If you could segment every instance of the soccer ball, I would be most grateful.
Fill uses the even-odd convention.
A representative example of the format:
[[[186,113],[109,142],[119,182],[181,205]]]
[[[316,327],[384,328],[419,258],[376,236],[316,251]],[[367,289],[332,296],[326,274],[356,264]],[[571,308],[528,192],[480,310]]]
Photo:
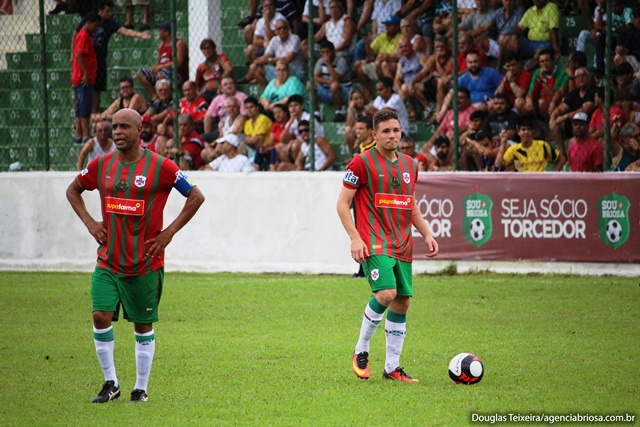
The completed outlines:
[[[484,236],[485,228],[484,224],[480,219],[476,218],[471,221],[470,229],[470,233],[471,237],[474,241],[480,241]]]
[[[453,358],[450,363],[448,369],[450,378],[457,384],[477,384],[482,379],[484,372],[484,367],[482,362],[476,355],[469,353],[460,353]]]
[[[606,233],[608,240],[612,243],[618,242],[621,238],[622,233],[622,229],[620,223],[616,220],[610,220],[607,224],[606,229]]]

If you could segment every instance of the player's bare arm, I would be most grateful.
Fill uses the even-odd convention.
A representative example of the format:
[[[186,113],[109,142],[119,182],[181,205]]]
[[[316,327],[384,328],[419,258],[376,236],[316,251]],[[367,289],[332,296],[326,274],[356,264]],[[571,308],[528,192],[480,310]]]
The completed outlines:
[[[193,187],[189,193],[182,211],[170,225],[159,233],[156,237],[145,241],[145,246],[150,246],[146,255],[152,258],[156,255],[161,254],[171,241],[174,235],[188,223],[198,210],[204,201],[205,199],[202,193],[197,187]]]
[[[418,231],[424,238],[427,246],[429,250],[427,257],[433,257],[437,256],[439,249],[438,244],[431,234],[429,227],[422,216],[414,195],[414,201],[412,213],[412,220],[413,224]]]
[[[105,245],[107,241],[107,236],[106,229],[103,222],[96,221],[89,213],[86,208],[84,201],[81,195],[83,191],[74,180],[69,186],[66,192],[67,199],[78,216],[85,225],[98,244]]]
[[[360,262],[371,255],[368,248],[360,236],[357,230],[350,211],[350,205],[357,190],[344,187],[342,187],[338,200],[337,207],[337,211],[343,226],[351,240],[351,255],[356,262]]]

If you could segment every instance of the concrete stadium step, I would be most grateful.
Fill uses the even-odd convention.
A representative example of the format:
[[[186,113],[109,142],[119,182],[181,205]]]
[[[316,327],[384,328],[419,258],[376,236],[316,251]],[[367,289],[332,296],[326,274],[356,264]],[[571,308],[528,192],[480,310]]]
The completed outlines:
[[[42,57],[41,53],[25,52],[21,52],[17,53],[7,53],[6,56],[7,65],[6,69],[11,71],[16,70],[41,70],[42,66]],[[60,50],[61,51],[49,52],[46,56],[46,64],[47,68],[52,68],[61,69],[69,66],[71,58],[71,50],[66,51]]]
[[[81,18],[78,14],[74,14],[70,15],[47,15],[45,18],[45,25],[46,33],[49,34],[74,33],[75,29]]]

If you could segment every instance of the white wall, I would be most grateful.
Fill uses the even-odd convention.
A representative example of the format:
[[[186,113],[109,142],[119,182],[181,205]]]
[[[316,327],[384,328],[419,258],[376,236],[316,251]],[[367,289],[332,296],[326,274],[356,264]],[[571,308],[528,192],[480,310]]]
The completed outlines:
[[[325,273],[353,274],[358,268],[350,256],[350,244],[334,208],[341,186],[342,172],[224,174],[209,172],[191,172],[191,176],[205,195],[206,201],[192,221],[176,235],[166,251],[166,270],[206,272],[230,271],[255,272]],[[77,174],[70,172],[32,172],[12,173],[2,172],[0,176],[0,270],[93,271],[97,245],[66,200],[65,190]],[[579,274],[640,276],[640,265],[630,264],[501,262],[490,261],[457,261],[458,271],[478,269],[502,272],[558,272]],[[184,198],[174,190],[169,198],[165,212],[165,225],[175,218],[183,206]],[[439,270],[448,265],[448,260],[425,261],[414,261],[414,273]],[[96,191],[83,193],[87,207],[96,219],[100,219],[100,205]]]

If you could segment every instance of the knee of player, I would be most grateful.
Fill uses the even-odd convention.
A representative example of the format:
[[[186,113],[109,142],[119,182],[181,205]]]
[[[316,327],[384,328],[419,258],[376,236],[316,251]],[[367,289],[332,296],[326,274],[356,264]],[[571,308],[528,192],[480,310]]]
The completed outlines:
[[[376,293],[376,300],[381,304],[387,308],[396,297],[397,293],[396,289],[383,289],[385,290],[381,290]]]

